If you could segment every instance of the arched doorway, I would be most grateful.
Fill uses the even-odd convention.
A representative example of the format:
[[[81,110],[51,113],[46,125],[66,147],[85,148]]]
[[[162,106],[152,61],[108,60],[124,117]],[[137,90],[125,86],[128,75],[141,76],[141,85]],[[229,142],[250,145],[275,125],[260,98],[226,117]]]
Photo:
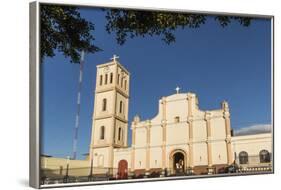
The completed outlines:
[[[125,160],[120,160],[118,164],[118,169],[117,178],[120,179],[127,179],[128,177],[128,162]]]
[[[187,162],[186,153],[182,150],[173,150],[175,151],[171,152],[170,157],[170,167],[172,171],[172,174],[178,175],[182,175],[185,174],[186,166]]]

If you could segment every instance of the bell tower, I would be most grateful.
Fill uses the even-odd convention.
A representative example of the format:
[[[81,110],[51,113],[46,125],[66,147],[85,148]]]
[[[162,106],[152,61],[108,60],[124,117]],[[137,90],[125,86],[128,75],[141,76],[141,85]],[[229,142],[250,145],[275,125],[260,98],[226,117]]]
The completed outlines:
[[[113,149],[118,148],[127,147],[128,121],[129,86],[130,78],[130,73],[120,64],[116,55],[114,55],[111,61],[103,64],[97,65],[95,94],[93,118],[90,151],[90,159],[93,160],[93,166],[98,167],[113,168]]]

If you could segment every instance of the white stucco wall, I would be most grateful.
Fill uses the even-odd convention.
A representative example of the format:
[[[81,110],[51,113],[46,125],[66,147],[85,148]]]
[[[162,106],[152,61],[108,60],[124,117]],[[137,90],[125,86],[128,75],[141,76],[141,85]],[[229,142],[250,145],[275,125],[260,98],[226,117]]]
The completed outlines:
[[[236,154],[236,159],[238,164],[239,162],[239,153],[243,151],[247,152],[249,157],[249,165],[259,165],[259,154],[261,150],[266,150],[270,153],[272,153],[272,134],[270,133],[266,133],[262,134],[250,135],[232,137],[232,146],[234,157]]]

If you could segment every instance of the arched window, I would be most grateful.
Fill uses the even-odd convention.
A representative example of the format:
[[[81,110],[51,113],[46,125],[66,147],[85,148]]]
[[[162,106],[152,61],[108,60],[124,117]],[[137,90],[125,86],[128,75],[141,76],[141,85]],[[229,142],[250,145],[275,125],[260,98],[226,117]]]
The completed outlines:
[[[123,103],[124,102],[120,101],[119,109],[119,113],[122,113],[123,111]]]
[[[103,76],[101,74],[100,76],[100,85],[102,85],[103,80]]]
[[[107,100],[108,99],[104,98],[102,104],[102,111],[106,111],[107,107]]]
[[[117,76],[117,83],[119,86],[120,75],[119,73]]]
[[[121,139],[121,135],[122,131],[121,127],[119,127],[118,132],[118,138],[119,142]]]
[[[247,164],[248,162],[248,153],[244,151],[243,151],[239,153],[239,163],[242,164]]]
[[[100,139],[104,139],[105,135],[105,127],[103,126],[101,126],[100,131]]]
[[[270,162],[270,153],[266,150],[261,150],[259,154],[260,159],[260,163],[266,163]]]
[[[105,74],[105,84],[107,84],[108,76],[108,74]]]
[[[114,82],[113,81],[113,73],[110,73],[110,83]]]

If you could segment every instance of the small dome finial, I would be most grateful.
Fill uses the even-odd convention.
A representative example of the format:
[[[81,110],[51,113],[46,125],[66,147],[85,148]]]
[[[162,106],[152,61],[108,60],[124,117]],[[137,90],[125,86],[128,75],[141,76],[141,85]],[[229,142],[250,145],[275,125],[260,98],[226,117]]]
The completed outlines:
[[[224,110],[228,110],[229,109],[229,105],[227,101],[225,99],[222,103],[222,107]]]
[[[133,122],[134,121],[136,123],[140,122],[140,118],[139,115],[138,115],[134,116]]]
[[[181,89],[178,85],[175,89],[177,94],[179,94],[179,90]]]

